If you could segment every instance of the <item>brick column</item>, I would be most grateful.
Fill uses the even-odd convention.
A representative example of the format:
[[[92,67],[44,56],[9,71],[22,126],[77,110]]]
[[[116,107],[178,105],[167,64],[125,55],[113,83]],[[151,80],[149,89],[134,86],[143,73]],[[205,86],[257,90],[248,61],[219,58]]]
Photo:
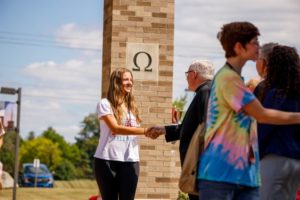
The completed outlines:
[[[142,126],[146,127],[157,124],[170,124],[171,122],[173,63],[174,43],[174,0],[104,0],[104,7],[103,52],[102,78],[102,97],[105,97],[108,86],[110,73],[116,68],[121,67],[126,67],[133,71],[134,81],[134,94],[140,110],[141,116],[143,121]],[[180,169],[178,150],[178,144],[170,144],[165,142],[164,136],[161,136],[158,140],[152,140],[144,137],[140,137],[140,147],[141,169],[136,199],[176,199],[178,192],[178,180]]]

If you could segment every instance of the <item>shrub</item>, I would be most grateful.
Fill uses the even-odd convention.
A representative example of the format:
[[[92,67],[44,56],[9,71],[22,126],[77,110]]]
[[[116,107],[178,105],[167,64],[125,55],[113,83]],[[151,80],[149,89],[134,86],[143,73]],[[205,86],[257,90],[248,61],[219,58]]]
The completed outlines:
[[[177,200],[189,200],[188,194],[180,191],[179,190]]]

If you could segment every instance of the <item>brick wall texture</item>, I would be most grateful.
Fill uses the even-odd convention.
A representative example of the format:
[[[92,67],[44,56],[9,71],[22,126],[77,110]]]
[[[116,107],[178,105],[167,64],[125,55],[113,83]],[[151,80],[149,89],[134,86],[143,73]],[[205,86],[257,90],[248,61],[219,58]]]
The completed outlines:
[[[127,42],[159,44],[159,72],[158,81],[138,81],[134,80],[134,94],[139,107],[141,116],[143,121],[142,126],[147,127],[157,124],[171,124],[171,118],[172,90],[173,68],[174,40],[174,0],[104,0],[104,7],[103,51],[102,76],[102,97],[106,96],[109,80],[110,73],[116,68],[126,66],[126,48]],[[152,140],[142,136],[140,138],[140,175],[136,197],[136,199],[176,199],[178,192],[178,179],[180,171],[180,165],[178,151],[178,142],[175,144],[166,143],[163,135],[156,140]]]

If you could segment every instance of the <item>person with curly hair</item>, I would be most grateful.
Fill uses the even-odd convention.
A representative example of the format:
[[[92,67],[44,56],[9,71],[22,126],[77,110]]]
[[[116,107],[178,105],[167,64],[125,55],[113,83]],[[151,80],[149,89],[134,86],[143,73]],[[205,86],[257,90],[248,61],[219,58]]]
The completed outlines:
[[[118,68],[111,73],[107,98],[101,99],[97,106],[97,113],[99,121],[101,134],[95,155],[95,173],[97,184],[103,200],[134,200],[139,174],[139,147],[136,135],[145,135],[147,128],[140,128],[141,118],[140,120],[139,112],[132,93],[133,81],[133,77],[131,71],[125,68]]]
[[[261,163],[261,171],[262,185],[260,191],[261,200],[277,199],[284,200],[295,200],[298,187],[300,184],[300,125],[271,125],[262,123],[258,123],[258,134],[259,148]],[[273,49],[268,55],[266,73],[265,79],[260,86],[255,89],[255,94],[256,94],[264,107],[274,109],[290,112],[300,112],[300,63],[299,56],[296,49],[292,47],[277,45]]]

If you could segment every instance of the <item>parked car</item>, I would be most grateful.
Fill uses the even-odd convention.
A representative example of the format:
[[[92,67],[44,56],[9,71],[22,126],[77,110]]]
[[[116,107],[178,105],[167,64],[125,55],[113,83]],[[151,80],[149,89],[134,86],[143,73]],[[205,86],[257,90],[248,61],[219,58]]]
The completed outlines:
[[[24,187],[34,187],[35,185],[35,177],[36,179],[36,186],[39,187],[48,187],[52,188],[54,186],[54,182],[53,175],[45,164],[40,164],[38,168],[35,168],[33,164],[34,163],[24,163],[23,165],[21,177],[21,185]]]

